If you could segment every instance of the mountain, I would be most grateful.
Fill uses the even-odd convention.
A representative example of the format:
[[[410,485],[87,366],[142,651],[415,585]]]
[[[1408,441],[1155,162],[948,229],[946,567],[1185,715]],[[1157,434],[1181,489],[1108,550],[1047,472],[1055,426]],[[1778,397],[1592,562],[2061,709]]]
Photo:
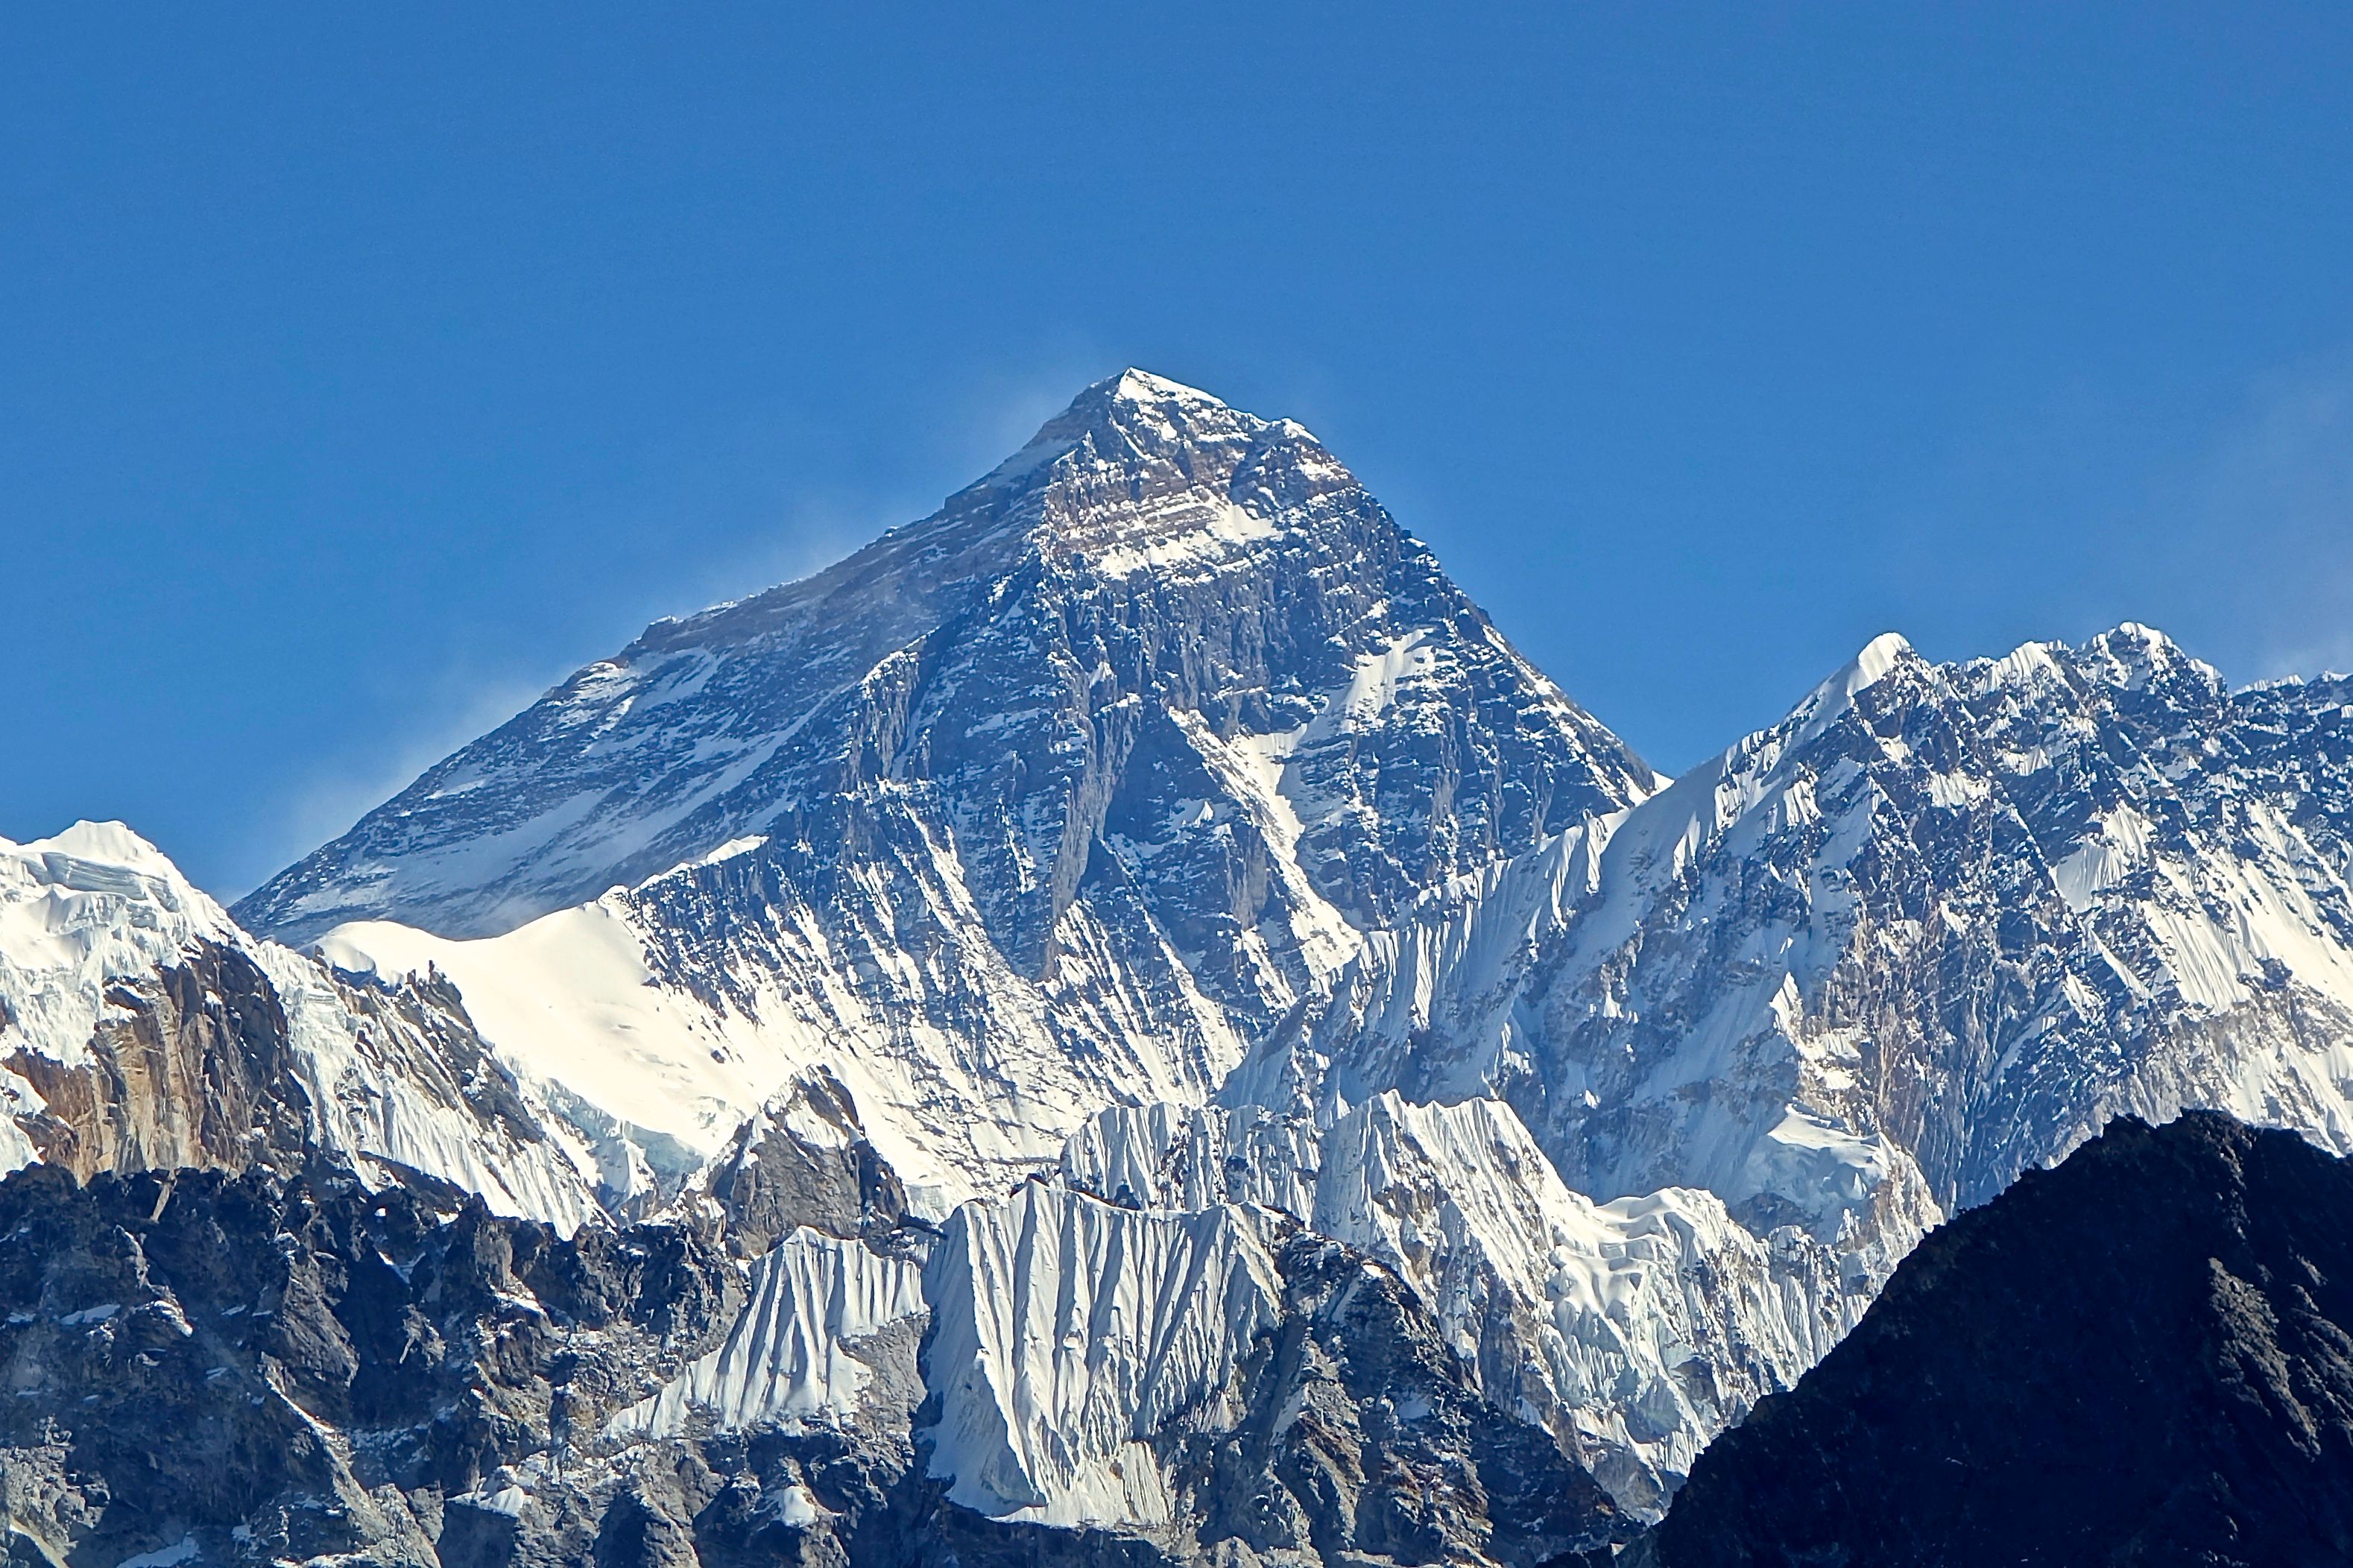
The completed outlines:
[[[332,1153],[370,1168],[405,1167],[461,1184],[503,1214],[543,1218],[569,1228],[599,1212],[592,1152],[496,1059],[445,979],[431,973],[385,983],[345,974],[241,931],[158,851],[121,825],[82,823],[47,840],[0,844],[0,1170],[42,1161],[81,1177],[152,1169],[241,1169]]]
[[[1061,1140],[1103,1104],[1207,1100],[1261,1032],[1309,1000],[1365,939],[1426,891],[1641,798],[1660,781],[1618,741],[1517,655],[1435,562],[1308,433],[1133,370],[1090,388],[1016,455],[942,508],[809,579],[649,631],[455,756],[237,907],[253,929],[325,949],[349,969],[449,973],[507,1059],[637,1131],[649,1177],[667,1190],[771,1093],[816,1068],[847,1084],[917,1207],[933,1217],[1057,1158]]]
[[[2342,1152],[2353,1140],[2353,683],[2337,677],[2239,690],[2147,627],[1942,666],[1884,637],[1774,724],[1670,785],[1535,670],[1307,432],[1134,371],[1090,388],[1022,451],[942,508],[810,579],[647,631],[224,913],[124,830],[86,828],[16,852],[0,910],[8,1165],[47,1161],[90,1185],[21,1174],[22,1225],[65,1226],[58,1269],[147,1248],[119,1290],[32,1268],[0,1353],[26,1381],[4,1443],[38,1458],[38,1538],[99,1559],[249,1538],[389,1559],[1209,1563],[1535,1562],[1623,1540],[1662,1511],[1709,1444],[1833,1352],[1920,1238],[2127,1116],[2218,1107]],[[137,1403],[66,1397],[86,1374],[175,1398],[92,1340],[141,1290],[142,1334],[186,1303],[145,1238],[185,1203],[223,1239],[292,1270],[236,1288],[306,1324],[295,1340],[196,1336],[222,1378],[249,1363],[323,1445],[301,1478],[205,1512],[136,1468]],[[266,1439],[200,1399],[174,1410],[242,1442]],[[303,1536],[287,1510],[332,1496],[340,1531]],[[145,1169],[189,1167],[141,1230]]]
[[[2337,678],[2238,691],[2154,631],[2129,625],[2078,647],[2031,644],[2000,659],[1937,666],[1884,637],[1788,715],[1651,798],[1433,893],[1334,981],[1335,1002],[1312,1021],[1271,1033],[1223,1091],[1228,1100],[1303,1104],[1323,1118],[1391,1088],[1416,1100],[1494,1095],[1511,1103],[1572,1188],[1603,1199],[1678,1183],[1715,1192],[1753,1230],[1791,1224],[1855,1257],[1876,1278],[1946,1213],[1982,1202],[2126,1113],[2158,1120],[2200,1106],[2298,1131],[2334,1152],[2353,1147],[2353,871],[2345,826],[2353,811],[2353,684]]]
[[[1306,433],[1134,372],[1091,389],[1018,456],[934,514],[810,580],[652,632],[449,762],[239,908],[301,933],[348,972],[448,974],[501,1057],[631,1167],[607,1203],[664,1202],[770,1097],[835,1085],[912,1213],[935,1224],[1045,1168],[1104,1198],[1070,1152],[1109,1131],[1166,1165],[1253,1162],[1253,1181],[1131,1190],[1133,1202],[1189,1214],[1243,1200],[1306,1216],[1417,1282],[1495,1406],[1544,1426],[1637,1511],[1656,1510],[1704,1443],[1833,1345],[1921,1234],[2126,1113],[2216,1105],[2345,1145],[2342,1052],[2353,1036],[2343,682],[2238,691],[2146,627],[1947,667],[1883,637],[1775,725],[1667,789],[1524,662]],[[1332,1191],[1369,1115],[1424,1163],[1379,1163],[1372,1197]],[[1629,1301],[1574,1261],[1650,1248],[1667,1271]],[[1479,1136],[1459,1139],[1377,1110],[1477,1105]],[[1677,1216],[1630,1248],[1610,1205]],[[1409,1237],[1364,1204],[1426,1214]]]
[[[490,936],[754,838],[807,837],[839,821],[831,796],[904,793],[926,826],[951,834],[958,874],[1020,973],[1048,973],[1072,903],[1124,881],[1189,952],[1271,914],[1337,914],[1362,930],[1434,882],[1647,793],[1651,771],[1510,648],[1433,560],[1305,430],[1232,410],[1205,394],[1133,370],[1088,389],[1018,453],[923,521],[895,531],[817,576],[679,622],[660,622],[616,657],[589,667],[243,901],[238,917],[269,935],[304,941],[350,919],[395,920],[450,937]],[[1138,862],[1174,859],[1240,902],[1193,908]],[[1314,934],[1302,930],[1258,962],[1275,970]],[[1237,994],[1280,983],[1247,972],[1229,978]]]
[[[2353,1166],[2286,1132],[2252,1131],[2215,1112],[2192,1112],[2159,1130],[2123,1118],[2051,1172],[2037,1172],[1932,1236],[1904,1263],[1856,1331],[1791,1392],[1772,1396],[1703,1456],[1662,1526],[1626,1560],[1657,1568],[1813,1563],[1935,1565],[2020,1563],[2322,1564],[2353,1561]]]

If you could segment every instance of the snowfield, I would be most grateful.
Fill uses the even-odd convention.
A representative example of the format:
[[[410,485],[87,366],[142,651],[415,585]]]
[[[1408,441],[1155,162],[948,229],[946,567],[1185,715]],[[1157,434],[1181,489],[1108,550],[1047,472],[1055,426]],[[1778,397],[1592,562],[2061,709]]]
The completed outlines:
[[[1639,1518],[1656,1514],[1708,1441],[1827,1354],[1926,1232],[2077,1146],[2112,1118],[2211,1107],[2353,1152],[2353,682],[2339,676],[2239,689],[2147,626],[1947,666],[1883,636],[1775,723],[1670,783],[1535,670],[1312,435],[1133,370],[1088,390],[1028,447],[941,509],[805,581],[649,628],[226,912],[119,824],[0,851],[0,1164],[237,1167],[302,1146],[437,1177],[564,1231],[659,1215],[717,1233],[746,1224],[713,1172],[765,1159],[787,1213],[741,1267],[733,1323],[603,1425],[604,1458],[713,1431],[857,1432],[903,1450],[953,1504],[992,1520],[1177,1539],[1198,1522],[1200,1456],[1246,1422],[1306,1419],[1254,1405],[1278,1346],[1301,1344],[1305,1236],[1402,1290],[1493,1421],[1532,1427]],[[805,1488],[777,1505],[798,1530],[832,1517]]]

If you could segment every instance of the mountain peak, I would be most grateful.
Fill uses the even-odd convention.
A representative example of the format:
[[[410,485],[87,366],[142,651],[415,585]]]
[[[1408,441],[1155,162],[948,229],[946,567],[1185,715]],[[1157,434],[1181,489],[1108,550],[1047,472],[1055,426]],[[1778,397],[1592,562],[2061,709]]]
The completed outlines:
[[[1240,412],[1209,393],[1132,365],[1082,390],[1057,421],[1049,421],[1049,427],[1074,415],[1107,414],[1113,417],[1163,416],[1174,413],[1211,414],[1259,423],[1253,416]]]
[[[1089,389],[1108,388],[1107,395],[1114,400],[1136,403],[1177,401],[1224,407],[1222,401],[1199,389],[1131,365],[1118,374]]]
[[[1873,637],[1846,664],[1816,687],[1783,723],[1804,741],[1820,734],[1849,709],[1858,694],[1880,682],[1905,661],[1918,658],[1906,638],[1892,630]],[[1745,754],[1759,737],[1752,736],[1736,744],[1725,754],[1727,758]]]
[[[1851,691],[1876,682],[1892,670],[1902,658],[1914,653],[1913,646],[1899,633],[1891,631],[1880,634],[1864,646],[1847,668],[1846,677]]]
[[[1024,483],[1066,455],[1082,452],[1092,468],[1153,466],[1175,458],[1184,471],[1194,474],[1202,465],[1185,458],[1223,452],[1227,461],[1209,463],[1211,468],[1226,468],[1262,436],[1276,431],[1310,440],[1305,430],[1288,421],[1270,421],[1233,407],[1207,392],[1132,366],[1083,388],[1063,410],[1046,422],[1026,445],[961,495],[968,497]]]
[[[631,886],[844,797],[844,776],[934,777],[953,765],[966,816],[942,835],[977,865],[1008,923],[1062,918],[1082,868],[1115,864],[1089,847],[1103,830],[1133,843],[1141,826],[1045,827],[1072,812],[1102,812],[1136,741],[1097,706],[1149,700],[1172,725],[1206,723],[1201,736],[1152,731],[1136,777],[1153,776],[1172,745],[1198,801],[1231,784],[1250,794],[1282,850],[1303,834],[1334,840],[1314,864],[1343,907],[1368,917],[1422,884],[1643,793],[1650,776],[1620,744],[1508,649],[1432,559],[1304,428],[1236,409],[1202,391],[1132,367],[1088,386],[1019,452],[939,508],[803,580],[650,629],[614,658],[586,667],[522,717],[430,771],[398,799],[242,903],[259,929],[307,941],[349,918],[406,919],[447,935],[493,935],[617,885]],[[1266,792],[1310,788],[1287,752],[1313,739],[1354,735],[1298,825]],[[1473,759],[1468,785],[1421,740],[1510,710],[1510,735]],[[1013,813],[1007,800],[1100,744],[1104,772]],[[989,681],[1007,705],[985,745],[972,740],[970,705]],[[1385,785],[1367,760],[1364,731],[1398,752]],[[1525,745],[1535,784],[1505,777],[1498,759]],[[1050,944],[1023,924],[1024,965]],[[1377,839],[1371,859],[1340,839]],[[1134,804],[1160,823],[1172,805]],[[1007,765],[1017,733],[1030,750]]]
[[[54,852],[87,863],[118,868],[150,876],[183,880],[175,866],[160,849],[121,821],[79,821],[50,837],[29,842],[18,847],[25,853]]]

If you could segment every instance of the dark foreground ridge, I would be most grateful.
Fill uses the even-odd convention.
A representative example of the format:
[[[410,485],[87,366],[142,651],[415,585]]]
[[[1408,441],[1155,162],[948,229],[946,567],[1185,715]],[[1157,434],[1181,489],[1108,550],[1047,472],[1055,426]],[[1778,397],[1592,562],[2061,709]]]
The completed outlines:
[[[2217,1113],[2196,1112],[2160,1129],[2123,1119],[2054,1170],[2027,1174],[2010,1191],[1933,1234],[1904,1264],[1855,1331],[1789,1393],[1769,1398],[1703,1455],[1664,1524],[1627,1560],[1675,1568],[1747,1564],[2337,1564],[2353,1560],[2353,1167],[2288,1132],[2253,1131]]]
[[[344,1168],[317,1161],[300,1170],[101,1173],[83,1187],[63,1168],[34,1165],[0,1184],[0,1564],[12,1568],[304,1562],[451,1568],[545,1564],[866,1568],[1151,1568],[1166,1563],[1493,1563],[1535,1568],[1629,1533],[1623,1518],[1541,1430],[1500,1417],[1479,1400],[1434,1321],[1397,1277],[1335,1241],[1299,1229],[1279,1248],[1282,1311],[1241,1369],[1231,1423],[1160,1435],[1188,1501],[1181,1526],[1148,1535],[996,1521],[952,1504],[927,1473],[923,1411],[896,1422],[616,1436],[611,1421],[723,1338],[745,1309],[744,1279],[725,1226],[590,1227],[568,1242],[541,1224],[490,1216],[479,1199],[426,1177],[370,1192]],[[854,1173],[795,1194],[769,1180],[748,1222],[828,1225],[880,1250],[921,1246],[920,1228],[893,1228],[887,1189],[861,1194]],[[913,1335],[860,1345],[881,1396],[916,1402],[928,1345]]]

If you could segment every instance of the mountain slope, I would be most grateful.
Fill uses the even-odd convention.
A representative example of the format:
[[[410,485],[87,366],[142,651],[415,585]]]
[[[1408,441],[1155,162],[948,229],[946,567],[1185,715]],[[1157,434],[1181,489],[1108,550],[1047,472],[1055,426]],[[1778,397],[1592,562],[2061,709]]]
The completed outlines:
[[[98,1173],[297,1163],[322,1150],[369,1166],[407,1166],[464,1185],[503,1213],[543,1218],[569,1229],[600,1210],[584,1152],[492,1056],[446,981],[434,973],[381,984],[349,976],[242,931],[159,852],[119,824],[81,824],[50,839],[0,847],[0,1170],[39,1160],[87,1178]]]
[[[1981,1202],[2124,1111],[2158,1118],[2200,1105],[2302,1131],[2332,1150],[2353,1146],[2353,876],[2343,826],[2353,807],[2353,726],[2341,680],[2235,692],[2156,633],[2128,626],[2078,648],[2032,644],[2002,659],[1937,667],[1884,637],[1784,720],[1640,805],[1434,895],[1392,935],[1371,942],[1312,1031],[1277,1034],[1228,1087],[1227,1097],[1351,1103],[1391,1086],[1416,1099],[1494,1092],[1513,1102],[1572,1187],[1604,1197],[1681,1182],[1716,1192],[1752,1226],[1799,1222],[1828,1239],[1851,1227],[1925,1226],[1942,1210]]]
[[[1308,433],[1134,371],[1089,389],[1020,453],[943,508],[813,578],[649,632],[475,744],[238,906],[261,929],[325,942],[340,965],[394,975],[436,966],[454,977],[502,1053],[613,1119],[708,1154],[771,1092],[820,1068],[854,1090],[871,1132],[932,1217],[1054,1159],[1063,1137],[1103,1104],[1206,1100],[1259,1034],[1315,995],[1365,938],[1426,890],[1641,797],[1655,782],[1642,763],[1515,654],[1433,561]]]
[[[1120,833],[1141,849],[1198,848],[1159,819],[1189,786],[1201,805],[1227,795],[1208,773],[1239,767],[1300,817],[1250,825],[1305,841],[1295,859],[1320,900],[1369,922],[1432,879],[1644,794],[1650,772],[1505,646],[1433,562],[1303,428],[1240,413],[1190,388],[1132,371],[1090,388],[1019,453],[942,508],[813,577],[680,622],[665,622],[428,773],[346,835],[262,887],[237,911],[258,930],[302,940],[351,918],[394,919],[449,936],[490,935],[706,855],[732,841],[797,826],[829,795],[887,784],[935,793],[994,932],[1033,972],[1103,834]]]
[[[1744,1564],[2071,1563],[2323,1564],[2353,1561],[2353,1168],[2291,1134],[2253,1131],[2216,1113],[2192,1113],[2161,1130],[2123,1119],[2051,1173],[2039,1172],[1932,1237],[1905,1262],[1855,1332],[1791,1392],[1772,1397],[1702,1457],[1663,1525],[1631,1557],[1672,1568]]]

